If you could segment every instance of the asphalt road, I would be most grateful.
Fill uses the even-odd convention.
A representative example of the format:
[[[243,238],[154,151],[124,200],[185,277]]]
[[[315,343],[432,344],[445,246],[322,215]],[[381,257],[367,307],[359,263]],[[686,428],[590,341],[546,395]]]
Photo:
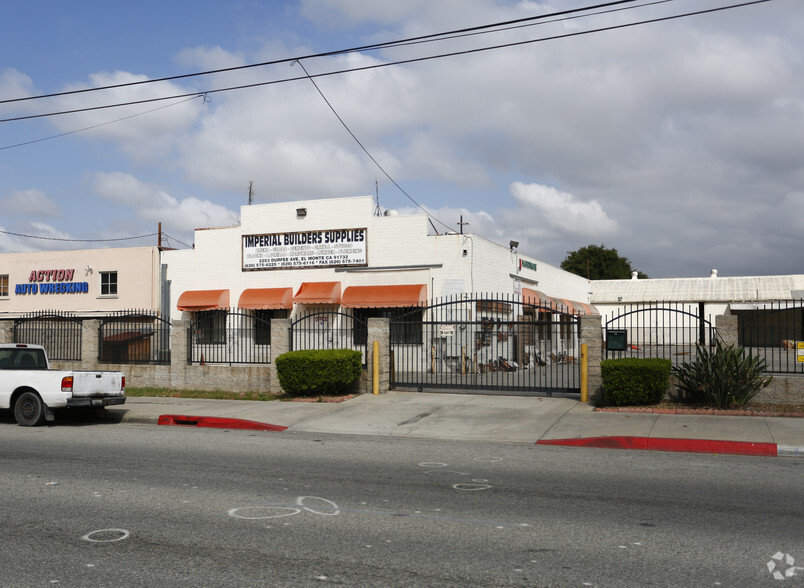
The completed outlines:
[[[330,584],[362,586],[804,586],[804,533],[804,460],[412,440],[126,425],[88,421],[61,421],[57,426],[26,429],[0,419],[0,494],[2,507],[0,577],[4,586],[322,586]],[[795,573],[779,583],[771,572]]]

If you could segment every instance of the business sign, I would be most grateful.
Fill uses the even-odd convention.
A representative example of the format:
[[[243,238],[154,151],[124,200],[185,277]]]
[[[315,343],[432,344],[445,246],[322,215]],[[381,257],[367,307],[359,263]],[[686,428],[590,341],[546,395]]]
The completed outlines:
[[[31,271],[28,283],[15,284],[15,294],[20,295],[89,293],[89,284],[86,282],[73,282],[75,271],[74,269],[53,269],[51,270],[35,270]]]
[[[294,269],[330,267],[361,266],[367,265],[367,228],[359,228],[253,235],[243,235],[242,240],[242,270]]]

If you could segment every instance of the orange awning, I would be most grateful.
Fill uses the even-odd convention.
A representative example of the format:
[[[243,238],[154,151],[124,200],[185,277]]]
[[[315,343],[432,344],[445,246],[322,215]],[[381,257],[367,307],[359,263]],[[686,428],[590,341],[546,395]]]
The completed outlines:
[[[178,310],[187,311],[198,311],[222,309],[228,309],[229,305],[229,289],[223,290],[209,290],[185,291],[179,298],[177,305]]]
[[[284,288],[274,288],[248,289],[244,290],[240,296],[238,303],[238,308],[243,309],[292,309],[293,305],[293,295],[292,288],[288,287]]]
[[[341,287],[340,282],[303,282],[293,298],[293,303],[306,304],[339,304],[341,297]]]
[[[409,285],[356,286],[351,286],[345,289],[341,303],[343,307],[358,308],[381,308],[422,306],[426,304],[426,284],[413,284]]]
[[[557,308],[557,304],[556,300],[546,295],[542,292],[522,287],[522,303],[549,308],[554,310]]]

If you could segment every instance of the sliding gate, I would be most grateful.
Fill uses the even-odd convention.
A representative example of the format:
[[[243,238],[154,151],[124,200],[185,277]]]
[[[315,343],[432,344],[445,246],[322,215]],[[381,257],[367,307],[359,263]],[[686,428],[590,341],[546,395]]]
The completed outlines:
[[[556,306],[536,306],[513,299],[456,297],[433,302],[428,307],[399,314],[390,320],[391,356],[391,388],[419,390],[432,389],[470,392],[477,391],[522,395],[536,395],[580,392],[580,364],[579,317]]]

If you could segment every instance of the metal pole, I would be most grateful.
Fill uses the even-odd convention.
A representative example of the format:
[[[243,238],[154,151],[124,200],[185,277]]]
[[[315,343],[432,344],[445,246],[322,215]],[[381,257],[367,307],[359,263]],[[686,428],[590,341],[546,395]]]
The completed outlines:
[[[373,395],[379,395],[379,342],[374,340],[373,345],[372,370],[372,379]]]
[[[580,397],[581,402],[588,402],[588,363],[587,344],[583,343],[581,346],[581,362],[580,369],[581,371],[580,376],[581,380]]]

